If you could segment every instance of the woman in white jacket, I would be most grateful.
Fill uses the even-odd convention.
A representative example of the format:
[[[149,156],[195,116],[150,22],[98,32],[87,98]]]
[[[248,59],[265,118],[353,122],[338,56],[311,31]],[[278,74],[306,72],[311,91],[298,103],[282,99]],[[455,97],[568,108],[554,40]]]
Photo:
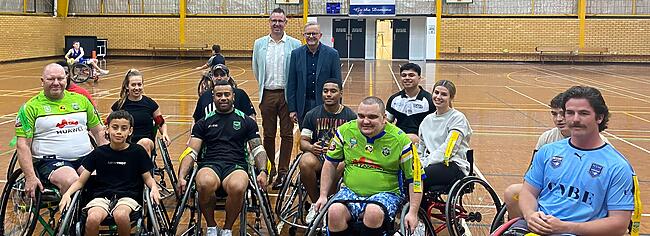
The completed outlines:
[[[456,94],[456,87],[451,81],[445,80],[441,80],[435,83],[432,93],[433,97],[433,102],[436,107],[436,111],[424,118],[419,128],[419,136],[421,140],[419,144],[418,153],[425,171],[426,177],[424,181],[425,188],[442,185],[451,185],[468,174],[469,170],[469,163],[466,158],[466,153],[469,148],[469,143],[472,130],[467,119],[463,113],[453,108],[452,102]]]

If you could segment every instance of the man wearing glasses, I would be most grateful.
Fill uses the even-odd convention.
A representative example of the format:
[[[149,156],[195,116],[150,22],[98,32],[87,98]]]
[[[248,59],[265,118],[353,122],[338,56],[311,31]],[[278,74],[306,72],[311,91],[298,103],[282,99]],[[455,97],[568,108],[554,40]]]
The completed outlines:
[[[323,104],[321,96],[324,83],[329,79],[341,81],[341,65],[339,55],[337,50],[323,44],[319,41],[322,36],[319,25],[314,22],[308,22],[304,28],[304,36],[307,44],[295,50],[291,53],[291,60],[287,85],[287,99],[291,118],[301,126],[305,114],[313,108]]]
[[[263,145],[265,150],[271,157],[275,157],[275,141],[278,124],[278,117],[280,122],[280,135],[281,139],[278,169],[282,178],[277,178],[273,185],[273,189],[279,189],[284,181],[284,176],[287,171],[293,146],[293,122],[290,118],[287,104],[285,91],[287,82],[287,77],[289,73],[290,55],[293,50],[301,46],[301,42],[285,33],[285,28],[287,21],[285,12],[281,8],[277,8],[272,11],[269,20],[270,34],[262,37],[256,40],[254,45],[252,63],[253,72],[258,82],[260,103],[259,106],[262,118],[263,136]],[[276,172],[275,158],[269,158],[272,166],[270,177],[272,179]]]

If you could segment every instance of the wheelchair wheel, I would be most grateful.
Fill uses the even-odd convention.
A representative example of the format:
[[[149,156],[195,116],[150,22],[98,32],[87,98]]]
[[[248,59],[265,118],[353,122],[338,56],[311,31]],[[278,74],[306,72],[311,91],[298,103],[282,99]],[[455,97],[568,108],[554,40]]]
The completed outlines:
[[[146,206],[146,215],[149,219],[148,220],[148,231],[154,235],[161,236],[166,236],[170,235],[170,228],[169,221],[164,205],[161,200],[160,204],[155,204],[149,196],[150,189],[145,187],[144,198]]]
[[[194,188],[194,179],[198,171],[195,164],[195,166],[192,171],[187,180],[187,184],[186,189],[180,196],[179,202],[176,207],[170,225],[171,227],[170,234],[175,236],[178,229],[179,224],[180,224],[186,209],[190,209],[190,217],[188,225],[188,229],[180,235],[200,235],[201,230],[197,220],[200,216],[198,205],[198,192]]]
[[[13,235],[12,236],[32,235],[33,231],[34,231],[39,213],[41,201],[41,193],[38,188],[35,192],[35,198],[29,197],[25,191],[25,177],[21,169],[17,169],[10,177],[5,185],[2,195],[2,201],[0,205],[1,209],[0,220],[0,232],[5,236]]]
[[[446,204],[445,211],[447,225],[451,236],[474,235],[490,235],[491,224],[502,207],[497,194],[484,180],[474,176],[468,176],[455,183],[450,192],[449,199]]]
[[[80,199],[81,191],[78,191],[72,196],[70,204],[67,210],[63,211],[62,216],[59,221],[57,225],[56,236],[61,236],[80,235],[76,233],[75,226],[75,222],[79,219],[79,215],[81,208],[79,203]]]
[[[504,203],[497,215],[494,219],[492,223],[490,228],[490,232],[494,232],[495,231],[502,225],[509,220],[507,208]]]
[[[159,155],[155,155],[153,160],[154,166],[154,177],[159,175],[159,180],[157,180],[158,187],[160,188],[160,192],[161,198],[166,199],[177,194],[176,188],[178,181],[175,173],[173,167],[169,154],[168,149],[163,140],[160,138],[156,140],[160,151],[160,155],[163,163],[163,167],[158,167],[156,157]],[[176,203],[178,204],[180,196],[176,196]],[[171,185],[171,189],[170,191],[168,185]],[[168,179],[169,183],[165,180]]]
[[[93,77],[94,72],[92,68],[88,65],[83,63],[77,63],[72,66],[72,68],[71,79],[76,83],[81,83],[86,82],[89,78]]]
[[[251,228],[259,235],[268,235],[272,236],[279,235],[275,226],[275,220],[273,215],[271,211],[271,207],[268,195],[265,191],[260,190],[256,180],[254,179],[254,175],[251,175],[251,179],[249,185],[251,186],[254,196],[251,196],[253,204],[256,208],[256,220],[255,225],[247,225],[250,226],[255,226]],[[261,228],[259,225],[259,217],[262,216],[267,232],[263,233]],[[247,212],[246,208],[239,214],[244,216]],[[245,227],[246,224],[242,223],[240,227]],[[252,166],[249,168],[253,168]]]
[[[18,151],[14,151],[14,152],[11,159],[7,169],[7,173],[6,178],[8,180],[10,179],[12,174],[14,173],[15,167],[18,161],[17,152]]]
[[[212,82],[209,78],[203,77],[200,81],[198,85],[197,91],[199,97],[206,91],[211,89],[212,85]]]
[[[425,209],[419,208],[418,212],[418,216],[419,222],[415,232],[410,232],[410,229],[406,229],[406,224],[404,221],[410,205],[407,201],[402,207],[400,218],[399,231],[401,235],[407,235],[430,236],[435,236],[436,234],[434,229],[430,221],[430,219]]]
[[[283,223],[289,224],[291,232],[299,228],[307,229],[308,224],[305,220],[305,213],[308,209],[307,200],[308,196],[301,182],[299,170],[299,163],[302,156],[298,156],[291,165],[288,173],[288,177],[277,197],[276,204],[276,214]]]

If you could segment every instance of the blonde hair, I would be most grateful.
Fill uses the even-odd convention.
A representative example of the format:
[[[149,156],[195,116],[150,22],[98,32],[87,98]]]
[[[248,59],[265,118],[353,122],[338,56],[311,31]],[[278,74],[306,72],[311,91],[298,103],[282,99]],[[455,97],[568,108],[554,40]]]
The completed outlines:
[[[120,110],[124,104],[128,96],[128,87],[130,78],[134,76],[140,76],[142,77],[143,75],[139,70],[135,69],[130,69],[126,72],[125,76],[124,80],[123,80],[120,92],[120,97],[118,100],[118,105],[117,110]]]
[[[436,87],[441,86],[447,88],[447,89],[449,92],[450,99],[449,103],[449,107],[453,107],[452,102],[452,101],[455,97],[456,93],[456,87],[454,83],[448,80],[438,80],[434,85],[432,90],[435,90]]]

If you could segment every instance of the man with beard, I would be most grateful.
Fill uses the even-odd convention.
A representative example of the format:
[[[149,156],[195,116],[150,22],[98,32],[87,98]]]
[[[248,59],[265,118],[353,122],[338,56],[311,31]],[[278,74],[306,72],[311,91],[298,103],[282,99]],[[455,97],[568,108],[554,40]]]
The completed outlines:
[[[183,192],[187,185],[185,178],[193,162],[197,160],[199,169],[195,179],[196,188],[199,195],[199,206],[208,226],[207,231],[208,236],[224,235],[228,236],[232,235],[232,227],[240,212],[249,182],[249,178],[247,173],[248,165],[246,158],[246,144],[248,144],[252,151],[250,156],[255,158],[255,165],[258,172],[256,179],[259,186],[266,186],[268,174],[266,169],[267,155],[262,146],[257,125],[251,118],[233,107],[234,97],[233,87],[226,80],[220,80],[215,83],[213,90],[213,98],[216,110],[201,119],[193,126],[191,139],[186,150],[181,155],[181,166],[179,172],[179,189]],[[214,216],[217,191],[223,192],[227,195],[226,204],[226,218],[223,229],[220,234]],[[203,154],[197,158],[197,152],[203,148]]]
[[[609,118],[609,111],[599,90],[591,87],[575,86],[565,92],[562,105],[566,122],[571,132],[570,138],[542,146],[535,155],[530,168],[526,174],[519,200],[519,205],[524,219],[515,223],[509,230],[514,231],[532,232],[543,235],[569,234],[574,235],[624,235],[634,210],[636,220],[640,218],[635,207],[635,202],[640,201],[638,181],[630,164],[623,155],[600,138],[599,133],[606,129]],[[639,226],[637,221],[632,225]]]

